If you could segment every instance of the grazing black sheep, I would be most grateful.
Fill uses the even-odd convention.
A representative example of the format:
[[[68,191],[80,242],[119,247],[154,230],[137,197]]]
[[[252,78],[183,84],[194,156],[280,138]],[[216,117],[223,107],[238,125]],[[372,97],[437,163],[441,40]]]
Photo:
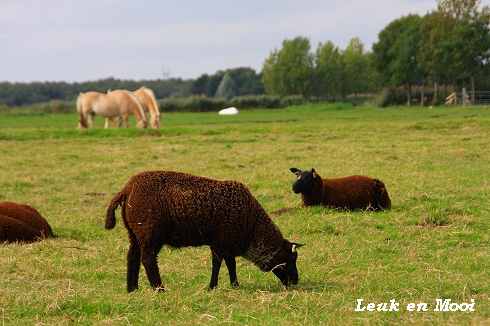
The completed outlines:
[[[337,208],[351,210],[359,209],[382,210],[391,208],[391,201],[383,181],[364,176],[353,176],[331,179],[326,179],[319,176],[315,169],[311,169],[311,171],[305,171],[295,168],[289,170],[296,175],[297,179],[292,188],[295,193],[301,193],[304,206],[321,205],[333,208]]]
[[[281,233],[258,202],[243,184],[232,181],[219,181],[178,172],[152,171],[134,175],[119,193],[112,199],[107,210],[105,229],[112,229],[115,225],[115,209],[121,205],[121,215],[129,235],[130,245],[128,254],[127,291],[137,290],[140,261],[142,262],[151,286],[158,290],[164,290],[157,263],[157,255],[164,244],[177,247],[210,245],[212,261],[211,289],[217,286],[220,267],[224,258],[228,270],[232,286],[238,287],[235,257],[242,256],[257,265],[264,272],[272,271],[285,286],[298,283],[298,274],[296,266],[297,255],[296,248],[302,246],[284,239]]]

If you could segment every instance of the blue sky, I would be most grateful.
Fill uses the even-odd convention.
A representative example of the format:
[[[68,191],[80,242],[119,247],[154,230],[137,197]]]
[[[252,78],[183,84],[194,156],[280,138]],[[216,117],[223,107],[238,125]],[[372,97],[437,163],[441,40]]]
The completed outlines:
[[[378,32],[395,18],[411,13],[423,14],[436,7],[436,0],[303,0],[194,1],[184,0],[177,1],[53,0],[0,0],[0,81],[82,81],[111,77],[129,79],[155,79],[163,76],[193,78],[203,73],[213,73],[220,69],[242,66],[249,66],[258,70],[272,49],[280,47],[282,40],[300,35],[309,37],[314,48],[320,42],[330,40],[344,48],[350,38],[358,36],[369,47],[376,41]]]

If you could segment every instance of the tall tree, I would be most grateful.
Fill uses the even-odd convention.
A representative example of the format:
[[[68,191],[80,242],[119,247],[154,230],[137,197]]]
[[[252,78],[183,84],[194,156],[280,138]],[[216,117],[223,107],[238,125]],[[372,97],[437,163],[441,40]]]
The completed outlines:
[[[471,21],[478,20],[482,18],[482,16],[488,16],[489,10],[488,6],[481,7],[481,0],[438,0],[437,11],[443,14],[448,15],[457,20],[464,21]]]
[[[320,43],[317,48],[315,56],[315,75],[314,92],[316,96],[324,97],[328,97],[333,99],[342,97],[344,93],[343,86],[344,82],[343,77],[343,65],[341,51],[331,42],[329,41],[324,44]]]
[[[421,40],[421,28],[422,18],[417,15],[408,15],[395,20],[392,22],[380,32],[378,42],[373,45],[374,59],[377,68],[385,85],[392,86],[402,86],[406,87],[407,93],[407,103],[410,104],[411,100],[411,86],[415,84],[420,83],[423,78],[423,73],[418,58],[418,52]]]
[[[459,67],[456,71],[457,77],[464,80],[469,78],[474,96],[475,84],[475,78],[484,70],[482,66],[486,65],[490,57],[490,31],[489,27],[490,19],[490,6],[481,6],[481,0],[438,0],[438,12],[447,17],[455,19],[457,23],[454,30],[453,37],[453,42],[458,50],[455,54],[456,60],[460,63]]]
[[[306,96],[310,95],[312,85],[313,57],[310,51],[310,44],[309,39],[302,37],[297,37],[291,40],[284,40],[281,49],[277,51],[273,51],[264,63],[262,72],[264,84],[267,92],[279,95],[290,95],[297,94]]]
[[[454,85],[470,85],[474,91],[475,85],[475,78],[481,78],[484,67],[488,62],[490,50],[490,35],[489,26],[490,16],[488,7],[480,7],[480,1],[474,0],[440,0],[438,4],[438,9],[424,17],[422,28],[423,42],[424,46],[420,48],[420,57],[424,70],[428,76],[435,84]]]
[[[359,38],[356,37],[351,39],[342,56],[344,68],[344,91],[348,94],[362,93],[368,89],[369,77],[369,71],[370,67],[367,56],[364,51],[364,46]]]

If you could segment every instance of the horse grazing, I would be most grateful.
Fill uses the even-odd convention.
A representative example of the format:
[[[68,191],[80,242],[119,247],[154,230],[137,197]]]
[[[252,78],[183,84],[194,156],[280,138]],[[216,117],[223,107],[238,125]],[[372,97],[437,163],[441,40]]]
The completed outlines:
[[[142,106],[145,112],[149,112],[150,116],[150,126],[156,129],[160,127],[160,113],[158,103],[156,99],[153,91],[149,88],[143,86],[136,90],[132,92],[136,97]]]
[[[138,128],[147,128],[147,121],[142,107],[138,100],[131,92],[124,90],[115,90],[107,93],[107,94],[95,92],[80,93],[80,94],[77,100],[77,110],[80,116],[79,128],[87,128],[91,126],[93,115],[99,115],[106,118],[105,124],[105,128],[109,128],[109,120],[121,117],[126,127],[129,127],[129,115],[134,114],[136,118]],[[121,125],[121,121],[119,119],[119,126]]]
[[[93,108],[94,103],[98,100],[99,96],[105,95],[103,93],[92,91],[84,93],[80,93],[77,99],[76,105],[79,116],[79,128],[88,128],[92,126],[93,122],[93,117],[94,113],[92,108]]]

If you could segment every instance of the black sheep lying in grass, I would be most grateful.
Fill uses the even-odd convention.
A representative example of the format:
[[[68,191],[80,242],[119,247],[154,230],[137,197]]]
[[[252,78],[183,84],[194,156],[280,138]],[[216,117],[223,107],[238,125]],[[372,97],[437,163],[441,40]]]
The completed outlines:
[[[130,244],[128,255],[127,288],[128,292],[137,289],[140,264],[142,262],[151,286],[158,290],[164,290],[157,263],[157,256],[163,245],[178,247],[210,245],[212,264],[212,273],[209,288],[217,287],[220,266],[224,258],[228,270],[232,286],[238,286],[235,257],[242,256],[257,265],[264,272],[272,271],[284,285],[297,284],[298,276],[296,265],[297,255],[296,248],[302,246],[284,239],[281,233],[258,202],[243,184],[232,181],[219,181],[177,172],[153,171],[138,174],[132,177],[118,194],[110,202],[106,216],[106,229],[112,229],[115,225],[115,209],[121,205],[121,215],[128,232]]]
[[[297,179],[293,185],[292,188],[295,193],[301,193],[304,206],[321,205],[333,208],[337,208],[351,210],[359,209],[376,210],[391,209],[391,201],[383,181],[364,176],[353,176],[338,178],[327,179],[320,177],[314,169],[310,171],[305,171],[295,168],[289,170],[296,175]]]
[[[5,201],[0,203],[0,214],[16,219],[24,223],[35,230],[36,230],[37,237],[42,238],[54,237],[51,227],[45,218],[34,208],[28,205],[13,202]]]
[[[0,215],[0,243],[5,242],[33,242],[39,239],[39,232],[27,224],[21,221],[11,217],[1,214]]]
[[[10,202],[0,202],[0,242],[31,242],[54,236],[51,228],[47,221],[41,216],[37,210],[27,205]]]

